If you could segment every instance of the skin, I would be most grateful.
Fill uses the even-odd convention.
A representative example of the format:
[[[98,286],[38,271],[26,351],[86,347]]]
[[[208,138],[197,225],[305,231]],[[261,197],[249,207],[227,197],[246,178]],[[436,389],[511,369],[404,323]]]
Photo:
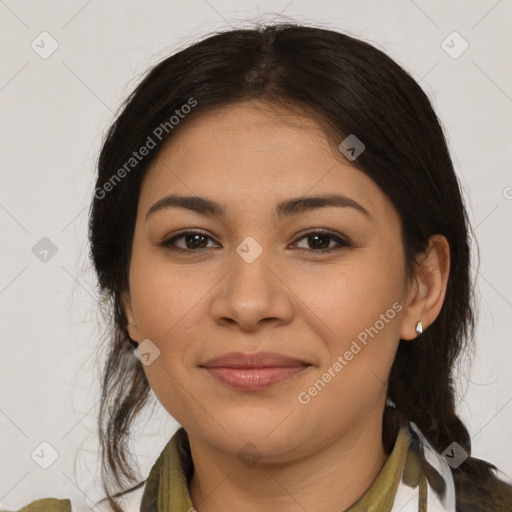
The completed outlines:
[[[160,152],[146,175],[140,194],[129,276],[130,289],[123,298],[130,337],[138,342],[148,339],[160,349],[160,355],[144,369],[158,400],[188,433],[195,470],[190,486],[191,501],[199,512],[288,510],[335,511],[347,509],[371,486],[388,456],[382,446],[382,417],[387,394],[387,380],[400,338],[414,341],[418,319],[426,329],[435,320],[443,304],[449,268],[449,252],[446,238],[435,234],[426,253],[419,256],[415,276],[406,279],[400,219],[391,202],[370,178],[356,168],[330,143],[315,120],[255,101],[219,108],[187,121]],[[253,353],[264,349],[305,360],[312,365],[295,377],[258,391],[239,391],[215,380],[199,364],[230,351]],[[307,405],[296,398],[320,378],[361,332],[374,324],[396,302],[403,307]],[[324,207],[277,220],[272,213],[275,204],[285,199],[339,192],[365,207],[369,216],[351,207]],[[206,215],[181,208],[162,209],[145,218],[153,203],[170,194],[203,196],[224,204],[226,215]],[[195,245],[183,237],[174,243],[190,252],[181,254],[159,244],[193,227],[206,233]],[[352,245],[322,255],[322,249],[339,246],[333,238],[323,238],[318,246],[308,233],[318,227],[350,240]],[[250,235],[262,247],[262,253],[249,264],[235,250]],[[256,447],[260,458],[248,465],[237,455],[249,441]]]

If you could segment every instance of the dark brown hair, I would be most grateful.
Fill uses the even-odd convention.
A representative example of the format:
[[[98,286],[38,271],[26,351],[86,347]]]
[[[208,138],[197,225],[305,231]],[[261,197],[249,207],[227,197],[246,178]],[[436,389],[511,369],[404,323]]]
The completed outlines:
[[[104,369],[99,420],[103,481],[107,495],[111,497],[112,489],[135,483],[135,475],[127,447],[131,425],[148,400],[150,387],[142,367],[132,355],[134,342],[129,339],[126,318],[121,305],[121,293],[129,288],[128,274],[140,186],[148,168],[164,143],[190,119],[208,110],[247,100],[258,99],[299,110],[321,121],[329,138],[337,145],[350,134],[355,134],[365,144],[365,151],[352,163],[374,181],[393,203],[401,218],[407,270],[413,272],[416,254],[425,250],[430,235],[442,233],[449,241],[451,264],[444,304],[438,317],[415,343],[401,340],[389,379],[389,395],[399,409],[417,424],[432,445],[441,452],[455,440],[470,454],[471,444],[467,428],[456,414],[453,376],[454,364],[474,334],[474,306],[470,275],[470,236],[468,219],[441,125],[426,95],[416,81],[388,56],[368,43],[335,31],[287,23],[216,33],[167,58],[152,68],[124,103],[122,110],[106,135],[99,159],[95,197],[91,206],[89,230],[92,260],[98,276],[100,292],[109,302],[112,320],[107,362]],[[191,112],[158,141],[154,134],[156,129],[192,99],[197,102]],[[114,184],[112,178],[149,138],[156,142],[156,147]],[[489,475],[495,466],[475,459],[469,459],[453,472]],[[384,413],[383,443],[389,453],[394,443],[396,431],[391,417]]]

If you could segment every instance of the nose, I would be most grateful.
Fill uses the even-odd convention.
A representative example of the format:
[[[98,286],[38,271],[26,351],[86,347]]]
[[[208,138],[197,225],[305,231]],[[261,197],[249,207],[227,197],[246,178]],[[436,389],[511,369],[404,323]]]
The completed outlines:
[[[263,325],[273,324],[275,326],[285,325],[291,321],[294,315],[293,294],[286,282],[286,274],[269,255],[270,251],[263,251],[255,260],[245,259],[236,252],[233,253],[232,265],[228,273],[219,285],[211,307],[211,312],[215,322],[226,326],[235,325],[245,331],[255,331]]]

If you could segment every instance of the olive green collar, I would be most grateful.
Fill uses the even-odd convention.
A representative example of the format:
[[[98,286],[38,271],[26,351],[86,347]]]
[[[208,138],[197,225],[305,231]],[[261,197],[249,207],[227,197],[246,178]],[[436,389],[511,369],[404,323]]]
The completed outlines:
[[[155,463],[147,480],[141,506],[141,512],[187,512],[194,510],[189,491],[189,487],[193,472],[193,465],[187,433],[181,426],[168,443]],[[385,463],[372,485],[346,512],[361,512],[366,511],[391,512],[396,492],[403,474],[409,445],[411,440],[408,422],[402,420],[394,448]]]

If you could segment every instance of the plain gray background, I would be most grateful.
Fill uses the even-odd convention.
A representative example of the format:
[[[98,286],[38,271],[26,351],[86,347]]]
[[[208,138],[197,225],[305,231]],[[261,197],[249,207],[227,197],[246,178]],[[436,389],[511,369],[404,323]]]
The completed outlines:
[[[149,66],[215,30],[252,25],[255,21],[294,20],[346,32],[376,45],[405,67],[419,82],[433,103],[446,131],[456,170],[462,181],[472,223],[480,246],[480,268],[472,270],[480,295],[476,358],[471,371],[466,364],[458,371],[459,411],[473,435],[473,455],[491,461],[512,477],[512,382],[510,364],[512,360],[512,239],[511,112],[512,82],[510,61],[512,4],[510,0],[454,1],[326,1],[286,0],[237,2],[216,0],[166,1],[30,1],[0,0],[2,62],[0,83],[2,183],[0,201],[2,268],[0,278],[1,322],[1,427],[0,508],[17,508],[40,497],[72,498],[74,510],[87,510],[101,495],[98,484],[95,416],[99,387],[95,363],[102,334],[101,317],[96,307],[95,280],[88,260],[87,214],[94,187],[95,165],[103,134],[119,105]],[[134,446],[144,477],[177,425],[158,405],[150,422],[140,422]],[[31,457],[48,462],[53,450],[40,442],[48,442],[59,455],[49,469],[42,469]],[[43,262],[41,250],[49,250]]]

